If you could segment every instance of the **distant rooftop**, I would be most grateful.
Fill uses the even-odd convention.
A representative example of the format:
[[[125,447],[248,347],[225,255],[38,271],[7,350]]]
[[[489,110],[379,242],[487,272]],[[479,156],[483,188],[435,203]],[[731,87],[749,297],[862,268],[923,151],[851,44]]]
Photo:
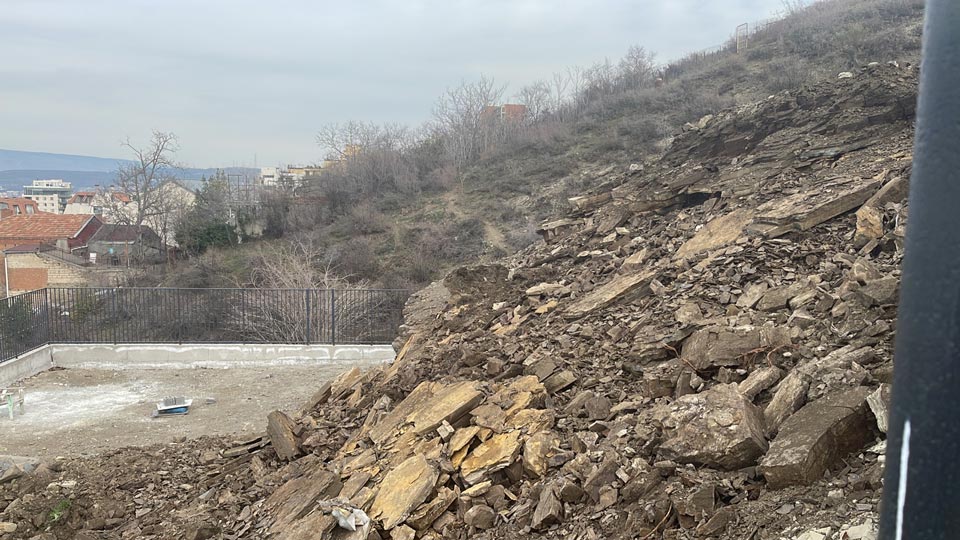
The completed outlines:
[[[0,240],[37,240],[44,241],[52,239],[69,238],[75,238],[84,228],[88,222],[97,218],[91,214],[67,214],[37,213],[30,215],[24,214],[11,216],[0,219]]]

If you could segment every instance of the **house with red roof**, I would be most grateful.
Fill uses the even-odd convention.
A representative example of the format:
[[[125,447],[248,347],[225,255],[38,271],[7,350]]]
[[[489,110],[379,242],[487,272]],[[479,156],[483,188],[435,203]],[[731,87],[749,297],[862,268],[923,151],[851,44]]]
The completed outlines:
[[[53,286],[80,286],[88,284],[82,268],[89,263],[87,259],[87,243],[104,224],[95,215],[71,214],[36,213],[15,215],[0,218],[0,249],[3,253],[3,280],[5,293],[11,294]]]
[[[40,243],[53,244],[65,251],[71,251],[85,246],[87,241],[102,226],[102,222],[96,215],[70,214],[37,213],[16,215],[0,219],[0,250],[24,244],[35,244]]]

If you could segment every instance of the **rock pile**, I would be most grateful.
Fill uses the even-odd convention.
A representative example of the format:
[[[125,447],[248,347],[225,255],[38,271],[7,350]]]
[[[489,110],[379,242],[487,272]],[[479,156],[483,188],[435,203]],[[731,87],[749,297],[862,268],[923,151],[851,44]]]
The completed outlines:
[[[873,519],[882,463],[881,430],[868,400],[891,375],[891,348],[909,173],[915,74],[910,67],[873,64],[851,78],[772,97],[768,101],[705,119],[678,137],[661,162],[625,170],[606,190],[575,198],[571,215],[543,226],[545,242],[500,263],[461,268],[412,301],[401,354],[392,366],[336,382],[345,398],[315,405],[307,418],[319,418],[345,405],[371,411],[339,451],[308,474],[334,478],[328,500],[362,511],[371,519],[355,537],[434,538],[528,534],[556,537],[769,537],[805,521],[828,520],[834,532],[858,519]],[[345,534],[328,511],[277,491],[267,502],[272,530],[282,538],[302,538],[297,531],[325,531],[334,538]]]
[[[871,64],[851,77],[782,93],[756,104],[706,117],[679,134],[662,159],[639,166],[608,168],[595,190],[573,200],[570,213],[542,226],[543,242],[498,263],[460,268],[411,299],[396,362],[379,370],[348,372],[323,387],[295,414],[271,413],[265,438],[220,451],[206,501],[188,497],[181,515],[201,516],[218,537],[406,539],[542,537],[555,538],[870,538],[882,472],[885,398],[892,373],[892,346],[909,173],[916,72],[909,66]],[[33,536],[40,528],[24,523],[13,535]],[[140,525],[139,534],[116,537],[162,537]]]

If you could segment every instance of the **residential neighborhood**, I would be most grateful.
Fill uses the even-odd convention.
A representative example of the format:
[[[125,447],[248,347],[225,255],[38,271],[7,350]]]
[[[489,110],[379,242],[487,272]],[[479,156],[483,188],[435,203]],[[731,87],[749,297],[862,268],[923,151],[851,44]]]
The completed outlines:
[[[137,268],[152,264],[162,264],[177,251],[174,233],[175,225],[189,210],[197,199],[194,191],[173,180],[160,184],[153,195],[151,212],[138,212],[138,201],[127,193],[114,189],[85,190],[73,192],[71,183],[58,179],[38,179],[23,188],[22,197],[0,197],[0,251],[2,255],[3,271],[0,275],[1,290],[6,296],[50,286],[85,286],[114,284],[120,268]]]

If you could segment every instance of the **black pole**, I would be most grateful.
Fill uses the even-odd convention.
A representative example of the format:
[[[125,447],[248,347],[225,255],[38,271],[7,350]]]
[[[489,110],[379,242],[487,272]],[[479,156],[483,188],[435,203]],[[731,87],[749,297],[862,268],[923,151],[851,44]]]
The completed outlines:
[[[893,396],[891,405],[880,535],[881,540],[926,540],[960,538],[960,39],[956,36],[960,25],[960,3],[956,0],[927,0],[913,170],[909,199],[909,216],[897,328]]]

